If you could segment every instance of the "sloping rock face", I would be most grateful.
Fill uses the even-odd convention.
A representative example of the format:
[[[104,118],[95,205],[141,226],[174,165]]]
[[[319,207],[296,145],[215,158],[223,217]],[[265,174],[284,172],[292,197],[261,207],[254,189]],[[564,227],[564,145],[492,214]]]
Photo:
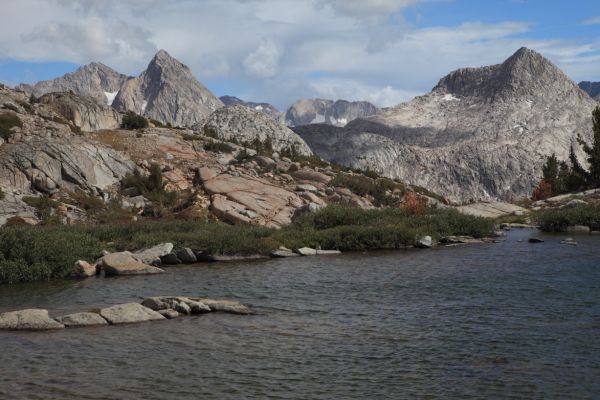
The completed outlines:
[[[64,119],[45,104],[28,105],[26,94],[0,86],[0,114],[10,114],[19,118],[23,127],[14,127],[6,141],[0,140],[0,187],[6,195],[4,200],[0,200],[0,224],[5,223],[7,219],[13,216],[30,217],[32,209],[20,200],[24,195],[53,194],[59,192],[74,192],[77,188],[92,194],[100,194],[106,192],[127,174],[133,172],[135,166],[129,157],[72,131],[72,127],[65,123]]]
[[[300,155],[312,155],[312,152],[304,140],[287,127],[277,122],[258,111],[242,106],[238,105],[236,106],[222,108],[212,113],[206,120],[202,126],[203,132],[214,132],[222,140],[235,140],[239,142],[251,142],[257,139],[263,142],[270,139],[273,149],[277,151],[292,151]],[[196,128],[201,127],[196,124]]]
[[[110,276],[117,275],[132,275],[153,274],[162,273],[165,271],[156,267],[145,264],[135,258],[128,252],[120,252],[116,253],[113,253],[106,255],[101,259],[100,264],[105,273]]]
[[[238,105],[246,107],[254,110],[264,114],[268,116],[277,121],[281,118],[281,112],[277,108],[272,105],[268,103],[264,103],[248,102],[233,96],[222,96],[219,98],[225,106],[233,106]]]
[[[233,223],[248,223],[278,228],[290,224],[295,210],[303,205],[302,199],[295,193],[280,187],[274,186],[258,178],[237,176],[222,174],[203,182],[205,191],[213,196],[211,208],[214,214],[226,221]]]
[[[67,92],[71,91],[77,94],[93,98],[98,104],[107,105],[111,105],[113,99],[121,86],[129,77],[119,73],[101,63],[94,62],[81,67],[73,72],[52,80],[42,81],[32,85],[21,84],[15,88],[24,91],[29,95],[33,94],[37,97],[53,92]]]
[[[101,105],[91,97],[81,96],[69,92],[65,93],[51,93],[44,95],[39,99],[41,103],[46,104],[53,108],[56,112],[66,119],[72,122],[83,131],[92,131],[104,129],[115,129],[120,126],[121,118],[120,114],[115,110],[109,106]]]
[[[376,114],[379,109],[372,104],[365,101],[350,102],[343,100],[336,101],[320,99],[302,99],[293,104],[286,112],[284,116],[285,124],[289,126],[296,126],[309,124],[322,123],[337,126],[344,126],[354,119],[366,117]]]
[[[595,82],[583,81],[578,84],[580,88],[590,95],[590,97],[591,97],[597,100],[600,100],[600,82]]]
[[[381,112],[369,118],[355,120],[342,129],[318,127],[318,131],[311,131],[309,126],[297,131],[318,155],[331,161],[358,168],[370,168],[386,176],[424,187],[459,202],[471,199],[508,199],[529,195],[539,179],[545,158],[554,152],[560,160],[567,159],[570,146],[580,149],[575,139],[579,133],[586,141],[591,139],[591,112],[597,104],[559,69],[541,55],[523,47],[502,64],[488,67],[460,69],[443,78],[430,93]]]
[[[112,105],[119,111],[132,111],[164,123],[168,123],[174,126],[191,126],[199,122],[210,113],[223,106],[223,103],[195,78],[189,68],[172,57],[165,50],[160,50],[151,61],[147,68],[140,76],[130,79],[122,85]]]

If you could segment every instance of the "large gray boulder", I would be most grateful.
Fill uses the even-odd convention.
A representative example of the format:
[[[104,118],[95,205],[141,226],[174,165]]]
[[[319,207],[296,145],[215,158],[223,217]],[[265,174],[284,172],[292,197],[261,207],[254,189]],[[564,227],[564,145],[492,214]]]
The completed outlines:
[[[88,312],[80,312],[76,313],[67,315],[55,318],[57,321],[62,324],[66,327],[84,327],[89,326],[108,325],[108,322],[103,317],[96,313]]]
[[[172,243],[162,243],[133,253],[132,252],[132,256],[141,262],[149,265],[153,265],[157,266],[161,265],[161,257],[165,256],[171,253],[174,247]]]
[[[100,316],[107,320],[110,324],[117,325],[115,324],[133,323],[149,321],[163,320],[166,318],[159,313],[144,306],[138,303],[129,303],[125,304],[121,304],[101,309],[100,312]]]
[[[0,314],[0,329],[11,330],[50,330],[63,329],[64,325],[49,317],[47,309],[24,309]]]
[[[94,131],[104,129],[115,129],[119,128],[121,121],[121,117],[119,113],[110,106],[98,104],[95,99],[70,93],[50,93],[41,97],[39,101],[50,106],[59,114],[67,120],[72,122],[83,131]]]
[[[152,274],[162,273],[165,271],[160,268],[142,263],[128,252],[119,252],[113,253],[104,256],[100,259],[99,264],[107,276],[120,275],[129,275]]]

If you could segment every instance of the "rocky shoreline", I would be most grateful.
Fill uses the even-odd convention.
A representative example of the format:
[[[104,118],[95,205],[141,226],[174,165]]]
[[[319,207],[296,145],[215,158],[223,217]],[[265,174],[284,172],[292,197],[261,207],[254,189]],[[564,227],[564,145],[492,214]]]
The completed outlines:
[[[0,330],[37,331],[48,331],[69,328],[74,328],[109,325],[116,325],[173,319],[184,316],[192,316],[215,312],[220,312],[241,315],[249,315],[253,313],[250,308],[236,301],[228,300],[220,300],[204,298],[193,298],[182,296],[158,296],[144,299],[141,303],[128,303],[109,306],[98,310],[78,312],[53,318],[49,316],[48,309],[26,309],[0,313]]]

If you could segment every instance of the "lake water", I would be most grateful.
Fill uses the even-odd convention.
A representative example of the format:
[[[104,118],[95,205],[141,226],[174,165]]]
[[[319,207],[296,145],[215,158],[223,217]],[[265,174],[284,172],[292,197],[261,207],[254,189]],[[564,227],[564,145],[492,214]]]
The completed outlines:
[[[544,236],[546,243],[530,244],[525,240],[536,231],[512,231],[502,243],[422,250],[346,254],[333,257],[297,258],[262,262],[171,267],[165,275],[74,281],[0,287],[0,311],[34,307],[48,308],[52,315],[139,300],[149,295],[182,295],[233,298],[252,306],[259,315],[247,316],[216,314],[128,326],[70,329],[54,332],[0,332],[0,399],[452,399],[587,399],[600,398],[600,236],[576,236],[579,246],[560,245],[561,236]]]

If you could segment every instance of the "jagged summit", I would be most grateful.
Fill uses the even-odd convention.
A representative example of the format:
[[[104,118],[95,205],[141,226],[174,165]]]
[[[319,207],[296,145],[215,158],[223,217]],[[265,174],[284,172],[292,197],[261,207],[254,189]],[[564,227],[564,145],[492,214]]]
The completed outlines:
[[[575,89],[575,83],[568,78],[560,69],[538,52],[525,47],[522,47],[502,63],[497,65],[475,68],[463,68],[452,72],[440,80],[433,90],[445,92],[459,97],[477,97],[486,102],[497,101],[510,101],[515,97],[538,94],[553,91],[565,92]]]
[[[252,102],[246,101],[234,96],[225,95],[218,98],[227,106],[241,105],[252,109],[268,116],[276,121],[279,121],[281,114],[277,108],[272,105],[268,103],[260,102],[262,103]]]
[[[301,99],[294,103],[286,112],[283,118],[286,125],[291,126],[297,126],[311,124],[325,124],[339,126],[344,126],[354,119],[374,115],[378,111],[377,107],[370,103],[365,101],[359,101],[351,102],[344,100],[310,99]]]
[[[61,77],[51,80],[41,81],[33,85],[22,84],[17,86],[16,89],[22,90],[29,94],[33,94],[38,97],[51,92],[65,92],[72,91],[77,94],[91,97],[99,103],[104,105],[111,104],[120,87],[129,77],[119,73],[104,64],[100,62],[92,62],[78,68],[75,72],[68,73]]]
[[[177,126],[191,126],[201,121],[209,114],[224,104],[196,79],[188,67],[174,58],[164,50],[159,50],[148,65],[147,69],[137,77],[129,79],[121,88],[112,106],[121,111],[133,111],[164,123],[168,123]]]

